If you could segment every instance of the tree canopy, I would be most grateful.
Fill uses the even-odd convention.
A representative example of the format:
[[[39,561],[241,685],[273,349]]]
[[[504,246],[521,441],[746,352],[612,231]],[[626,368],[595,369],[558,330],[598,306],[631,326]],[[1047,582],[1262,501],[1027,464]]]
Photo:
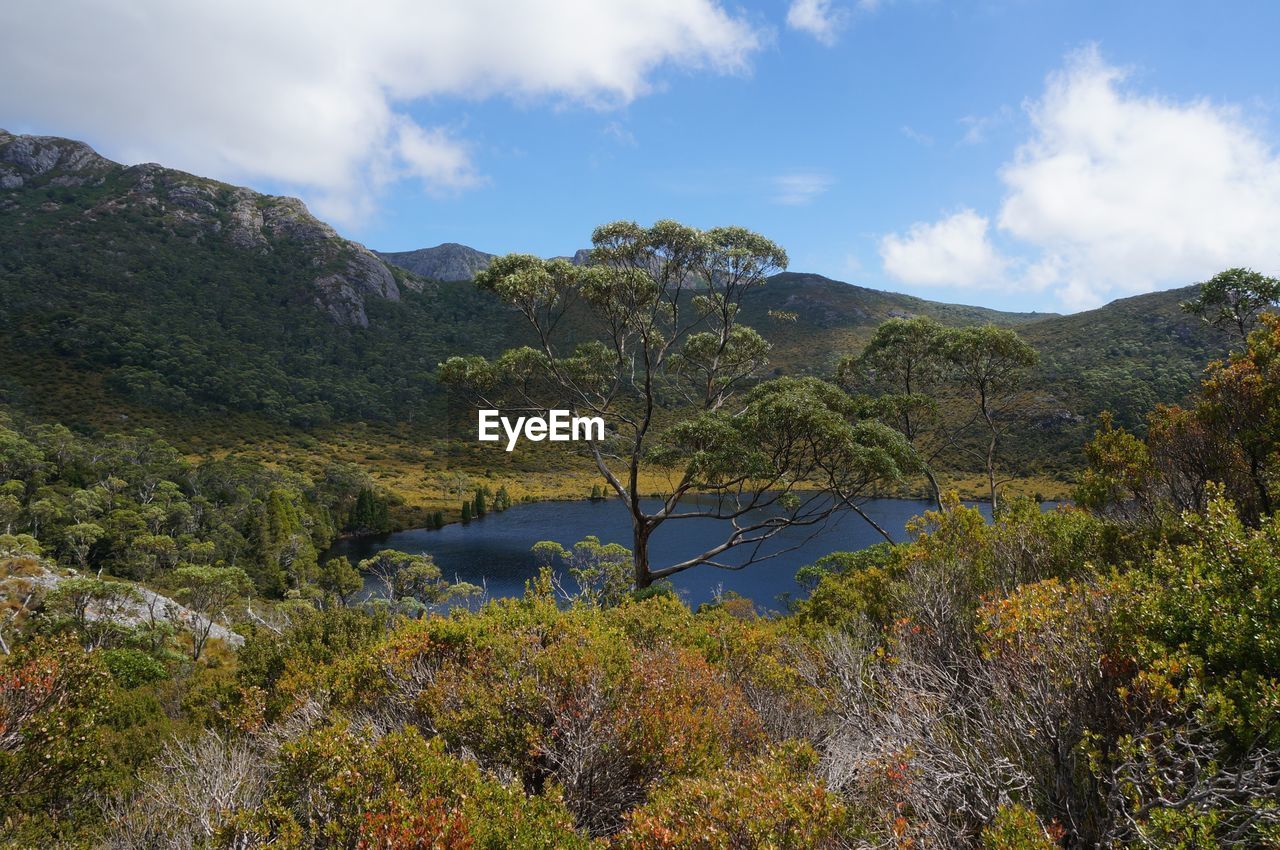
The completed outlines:
[[[819,524],[841,507],[853,507],[875,483],[892,481],[916,467],[914,452],[901,436],[873,419],[836,387],[811,378],[757,382],[768,357],[769,343],[737,319],[744,297],[787,263],[786,253],[772,241],[739,226],[700,230],[668,220],[646,228],[632,222],[615,222],[595,229],[589,264],[515,254],[499,258],[477,277],[477,286],[492,291],[522,314],[538,339],[538,345],[513,349],[491,361],[478,356],[452,358],[441,366],[440,378],[466,390],[484,406],[540,411],[558,407],[605,419],[607,438],[586,443],[596,468],[631,513],[634,583],[642,589],[658,579],[701,564],[736,569],[771,556],[764,544],[784,528]],[[667,521],[711,517],[731,524],[723,542],[679,563],[655,565],[649,561],[650,536]],[[646,504],[641,488],[641,470],[656,468],[668,473],[668,485],[655,505]],[[734,549],[746,553],[744,561],[722,557]]]

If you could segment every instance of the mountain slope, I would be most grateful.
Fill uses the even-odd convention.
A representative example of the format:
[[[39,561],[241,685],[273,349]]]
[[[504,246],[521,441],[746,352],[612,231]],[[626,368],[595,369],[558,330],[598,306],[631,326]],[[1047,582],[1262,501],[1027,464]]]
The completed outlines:
[[[0,129],[0,189],[11,190],[0,206],[8,228],[54,230],[62,225],[89,232],[120,218],[135,224],[144,216],[153,233],[194,243],[214,242],[255,256],[296,250],[305,255],[306,265],[298,270],[300,277],[310,268],[309,297],[340,324],[368,325],[364,302],[368,296],[399,301],[401,291],[394,273],[367,248],[339,237],[331,227],[312,216],[297,198],[269,196],[151,164],[124,167],[102,157],[84,143],[52,137],[16,136]]]
[[[1090,311],[1049,318],[1018,328],[1025,338],[1040,351],[1042,361],[1037,371],[1037,381],[1072,400],[1077,411],[1092,415],[1106,408],[1116,412],[1121,422],[1136,427],[1157,403],[1180,401],[1197,386],[1207,361],[1224,356],[1230,343],[1226,335],[1180,309],[1181,303],[1194,297],[1199,286],[1192,286],[1124,298]]]
[[[517,314],[468,282],[493,256],[458,244],[378,255],[339,236],[295,199],[268,196],[154,165],[124,167],[101,157],[84,144],[62,139],[16,136],[0,131],[0,339],[0,401],[53,418],[92,423],[102,410],[161,409],[196,418],[236,411],[301,426],[371,420],[437,424],[446,406],[435,385],[435,365],[452,354],[491,354],[529,338]],[[1224,351],[1224,339],[1177,308],[1191,289],[1140,296],[1071,316],[1008,312],[948,304],[856,286],[811,274],[782,273],[747,298],[743,318],[773,342],[774,372],[830,375],[841,356],[858,351],[879,323],[894,316],[926,315],[950,325],[990,322],[1017,328],[1043,355],[1034,383],[1040,389],[1043,414],[1015,440],[1023,462],[1071,463],[1095,413],[1109,407],[1131,426],[1156,402],[1178,401],[1193,387],[1205,362]]]
[[[458,243],[444,243],[435,247],[401,252],[378,252],[378,256],[389,263],[428,279],[438,281],[471,281],[477,273],[484,269],[495,256]]]
[[[58,416],[90,417],[73,394],[51,392],[50,378],[96,390],[122,402],[178,412],[243,411],[305,426],[335,419],[415,420],[431,413],[434,364],[457,350],[492,350],[507,338],[491,318],[501,307],[469,284],[433,284],[386,264],[362,246],[339,237],[295,199],[272,197],[153,165],[125,167],[106,160],[78,141],[1,133],[0,142],[0,336],[0,399]]]
[[[772,276],[764,286],[750,293],[744,301],[743,322],[760,330],[775,345],[771,358],[776,366],[787,372],[830,376],[841,357],[861,349],[879,323],[895,317],[926,316],[950,326],[991,323],[1020,328],[1051,314],[1005,312],[986,308],[940,303],[903,294],[881,291],[837,281],[815,274],[786,272]],[[779,314],[795,314],[795,320],[777,318]]]

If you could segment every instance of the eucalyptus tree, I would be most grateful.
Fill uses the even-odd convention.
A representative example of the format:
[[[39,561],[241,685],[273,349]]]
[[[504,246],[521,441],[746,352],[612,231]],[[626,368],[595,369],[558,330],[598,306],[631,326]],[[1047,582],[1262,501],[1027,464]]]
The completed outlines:
[[[1209,324],[1233,334],[1239,343],[1245,343],[1250,333],[1257,325],[1262,313],[1275,308],[1280,302],[1280,280],[1246,268],[1230,268],[1201,284],[1197,297],[1181,304],[1184,311],[1200,317]]]
[[[818,527],[843,506],[860,511],[859,501],[875,484],[895,480],[916,466],[913,451],[900,434],[870,416],[838,387],[808,377],[755,382],[767,363],[769,343],[738,320],[744,297],[786,266],[786,253],[769,239],[737,226],[702,230],[663,220],[647,228],[632,222],[611,223],[595,230],[588,264],[517,254],[497,258],[476,280],[520,312],[534,331],[536,344],[509,350],[498,358],[454,357],[441,366],[441,380],[463,389],[484,407],[529,410],[571,409],[574,416],[598,416],[606,421],[605,438],[586,440],[586,449],[603,477],[631,516],[634,584],[639,588],[700,564],[736,570],[788,551],[765,545],[788,527]],[[726,521],[724,539],[692,557],[658,566],[650,562],[650,539],[667,522],[710,518]],[[655,503],[642,498],[646,476],[665,476],[664,492]]]
[[[167,580],[176,589],[175,597],[199,616],[186,617],[179,611],[171,612],[176,625],[183,626],[188,630],[193,661],[199,661],[217,620],[227,612],[233,604],[249,595],[253,589],[253,584],[248,575],[241,568],[200,565],[184,565],[175,570]]]
[[[986,433],[985,448],[981,453],[987,477],[993,513],[999,508],[997,471],[999,443],[1002,438],[1028,408],[1029,402],[1024,386],[1030,368],[1039,361],[1036,350],[1011,329],[988,325],[948,331],[944,352],[953,380],[966,397]]]
[[[838,364],[837,381],[850,392],[869,394],[877,400],[882,417],[902,434],[917,452],[923,472],[929,483],[934,501],[940,511],[944,506],[937,470],[938,458],[955,444],[969,422],[944,413],[944,399],[955,392],[949,381],[949,364],[945,352],[951,330],[929,317],[891,318],[878,326],[871,339],[860,353],[847,356]]]

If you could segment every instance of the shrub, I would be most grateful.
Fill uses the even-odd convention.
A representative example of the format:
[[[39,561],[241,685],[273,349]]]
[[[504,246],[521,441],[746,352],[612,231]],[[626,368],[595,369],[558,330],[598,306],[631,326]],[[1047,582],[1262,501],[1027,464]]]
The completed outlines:
[[[628,815],[626,827],[612,845],[619,850],[818,850],[843,846],[841,837],[848,824],[848,814],[840,801],[812,776],[817,754],[807,747],[789,746],[766,752],[740,768],[724,768],[705,776],[681,779],[656,791],[650,802]]]
[[[363,847],[373,848],[404,847],[553,850],[585,850],[588,842],[573,831],[571,819],[554,794],[528,798],[520,789],[493,781],[475,766],[447,754],[440,740],[428,741],[411,728],[379,737],[371,730],[340,724],[321,728],[285,745],[280,754],[280,766],[260,809],[240,813],[222,832],[226,846],[272,846],[284,848]]]

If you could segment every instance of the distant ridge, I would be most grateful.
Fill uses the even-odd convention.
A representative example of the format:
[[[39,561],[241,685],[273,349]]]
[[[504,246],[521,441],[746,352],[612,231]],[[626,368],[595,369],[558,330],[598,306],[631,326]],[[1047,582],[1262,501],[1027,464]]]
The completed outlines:
[[[433,247],[401,252],[376,252],[378,256],[387,262],[431,280],[440,281],[468,281],[489,265],[496,255],[484,252],[459,243],[447,242]]]

